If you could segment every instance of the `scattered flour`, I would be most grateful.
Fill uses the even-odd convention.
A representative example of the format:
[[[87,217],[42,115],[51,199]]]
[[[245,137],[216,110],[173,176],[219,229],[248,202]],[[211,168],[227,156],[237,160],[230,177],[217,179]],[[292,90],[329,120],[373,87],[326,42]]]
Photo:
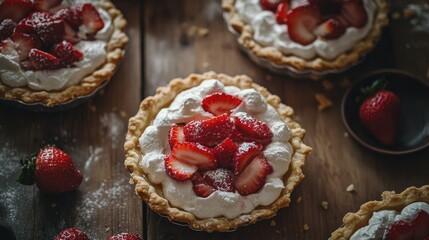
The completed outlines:
[[[409,4],[407,8],[412,10],[416,13],[416,17],[410,20],[414,31],[420,32],[424,32],[429,33],[429,4],[425,3],[426,4]]]
[[[125,138],[125,128],[124,119],[120,117],[121,116],[116,113],[111,112],[113,113],[106,113],[101,116],[100,120],[103,130],[107,131],[108,135],[109,139],[110,137],[111,145],[112,149],[116,149],[121,143]]]
[[[103,148],[99,147],[97,147],[89,146],[89,154],[88,158],[85,163],[84,167],[85,175],[84,173],[85,178],[85,182],[88,182],[90,179],[90,173],[91,169],[95,163],[96,164],[102,158],[103,152]]]

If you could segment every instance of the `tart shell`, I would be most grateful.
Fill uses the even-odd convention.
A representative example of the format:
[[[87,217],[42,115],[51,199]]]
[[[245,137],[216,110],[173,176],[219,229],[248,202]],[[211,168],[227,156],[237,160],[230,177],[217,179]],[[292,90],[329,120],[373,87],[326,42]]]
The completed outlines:
[[[332,233],[330,239],[333,240],[343,240],[348,239],[359,229],[367,225],[369,220],[372,216],[374,212],[385,210],[393,210],[400,211],[406,206],[412,203],[417,202],[424,202],[429,203],[429,185],[426,185],[419,188],[413,186],[406,189],[402,192],[398,194],[392,191],[386,191],[381,194],[383,200],[379,201],[371,201],[366,203],[361,206],[358,212],[354,213],[348,213],[344,216],[343,221],[343,226]]]
[[[266,59],[270,63],[267,68],[277,72],[284,72],[284,70],[288,70],[296,74],[307,74],[323,75],[327,73],[340,72],[358,63],[367,52],[374,48],[382,33],[382,28],[388,24],[388,4],[386,0],[374,0],[377,5],[377,10],[375,14],[373,25],[367,36],[355,44],[353,48],[331,60],[324,59],[319,57],[309,60],[303,59],[299,57],[291,55],[286,55],[276,48],[271,46],[264,46],[260,44],[253,39],[253,30],[251,26],[243,21],[234,7],[236,0],[222,0],[222,7],[224,11],[227,24],[238,34],[238,41],[241,46],[249,51],[252,56],[252,61],[254,58],[258,59],[257,64]]]
[[[200,230],[209,232],[216,231],[224,232],[233,230],[240,226],[254,223],[258,220],[273,217],[280,208],[287,207],[291,201],[290,196],[293,190],[304,177],[301,169],[305,162],[307,155],[313,150],[301,141],[305,134],[305,130],[297,123],[293,121],[293,109],[281,103],[279,97],[271,94],[263,87],[252,82],[250,78],[244,75],[232,77],[224,74],[217,74],[213,72],[208,72],[203,74],[192,74],[183,79],[178,78],[171,81],[167,86],[158,88],[155,96],[148,97],[142,102],[136,115],[129,120],[128,130],[124,147],[126,155],[125,164],[131,175],[130,183],[135,185],[135,191],[149,206],[152,210],[166,217],[171,221],[186,223],[194,230]],[[148,127],[161,109],[169,106],[175,98],[177,94],[187,89],[197,86],[203,81],[209,79],[217,79],[227,86],[236,86],[242,89],[253,88],[259,92],[267,101],[267,103],[273,106],[279,114],[281,119],[288,125],[292,133],[291,137],[289,141],[294,149],[289,169],[283,178],[285,186],[280,195],[274,202],[267,206],[259,206],[250,212],[231,219],[224,217],[219,217],[203,219],[199,219],[192,214],[181,209],[171,205],[168,200],[164,198],[161,186],[151,183],[148,176],[142,169],[139,164],[142,159],[142,154],[139,145],[139,139],[146,127]]]
[[[73,100],[77,98],[91,95],[110,79],[112,77],[124,55],[124,47],[128,41],[128,37],[124,32],[127,22],[121,12],[115,7],[113,3],[108,0],[98,0],[97,2],[98,6],[106,11],[111,17],[114,30],[111,37],[107,43],[107,49],[106,61],[91,74],[84,77],[77,85],[73,85],[61,90],[46,91],[40,90],[33,90],[27,87],[18,87],[14,88],[6,85],[0,81],[0,99],[7,101],[11,101],[23,103],[25,105],[33,105],[35,104],[45,106],[49,108],[59,105],[73,102]]]

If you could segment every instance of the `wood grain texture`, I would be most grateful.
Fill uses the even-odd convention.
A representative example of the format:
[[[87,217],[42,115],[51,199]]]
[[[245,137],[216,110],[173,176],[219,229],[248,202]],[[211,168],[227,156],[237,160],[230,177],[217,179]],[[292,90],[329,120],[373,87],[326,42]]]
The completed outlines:
[[[232,75],[246,74],[273,93],[279,95],[283,101],[295,109],[297,119],[307,131],[305,142],[314,149],[304,168],[305,178],[292,195],[293,199],[291,206],[278,212],[277,216],[269,220],[264,220],[229,233],[211,233],[195,232],[184,226],[178,226],[159,216],[151,210],[147,211],[147,239],[313,239],[327,239],[332,231],[341,225],[343,216],[350,211],[356,211],[363,202],[379,199],[382,191],[389,190],[401,191],[411,185],[420,186],[429,183],[427,171],[429,167],[429,149],[413,154],[393,157],[374,153],[361,146],[346,134],[346,130],[341,120],[340,107],[341,99],[346,89],[341,83],[342,78],[347,78],[352,83],[369,71],[380,68],[392,67],[407,70],[423,78],[429,65],[426,53],[419,53],[418,63],[409,50],[400,45],[408,39],[427,40],[427,34],[424,38],[420,35],[404,36],[403,21],[395,22],[385,30],[381,40],[374,51],[368,54],[364,62],[345,73],[335,76],[326,76],[334,83],[334,88],[328,91],[322,87],[321,83],[305,79],[297,80],[286,76],[276,75],[262,69],[249,60],[237,47],[236,40],[228,31],[223,20],[219,1],[211,0],[202,1],[180,0],[172,2],[165,0],[145,1],[143,19],[145,28],[144,45],[145,87],[144,96],[153,95],[157,87],[165,84],[174,77],[184,77],[191,73],[212,70]],[[325,93],[333,102],[333,107],[322,112],[317,111],[317,103],[314,98],[315,93]],[[207,27],[211,33],[206,37],[192,36],[192,27]],[[346,187],[350,184],[355,184],[356,192],[347,192]],[[329,207],[325,211],[321,206],[321,201],[328,201]],[[304,223],[309,226],[308,232],[303,230]],[[297,197],[302,197],[302,202],[296,203]],[[404,7],[406,0],[399,6],[394,7]]]
[[[136,110],[140,101],[141,75],[140,1],[114,1],[118,8],[125,13],[128,23],[127,33],[130,38],[124,59],[118,70],[102,93],[89,102],[67,111],[49,114],[43,113],[33,113],[4,107],[0,107],[0,183],[0,223],[10,225],[19,239],[53,239],[56,234],[67,227],[76,227],[86,232],[93,239],[103,239],[119,232],[135,232],[141,234],[143,230],[141,201],[135,196],[132,186],[128,184],[129,176],[123,166],[123,145],[128,119]],[[24,155],[36,151],[47,143],[54,144],[69,153],[84,176],[84,181],[76,192],[59,195],[45,195],[40,193],[35,186],[21,186],[15,181],[19,174],[19,159]]]

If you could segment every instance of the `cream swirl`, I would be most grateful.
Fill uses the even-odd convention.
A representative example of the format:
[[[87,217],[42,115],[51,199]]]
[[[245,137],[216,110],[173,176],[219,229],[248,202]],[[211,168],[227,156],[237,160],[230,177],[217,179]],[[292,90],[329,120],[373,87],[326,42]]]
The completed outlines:
[[[192,213],[199,218],[207,218],[221,216],[232,218],[250,212],[257,206],[270,204],[277,199],[284,187],[282,176],[288,171],[293,151],[292,147],[288,141],[291,135],[290,129],[280,118],[277,112],[271,105],[267,104],[264,98],[253,89],[242,90],[233,86],[225,86],[217,80],[206,80],[198,86],[182,92],[178,95],[169,107],[161,110],[157,115],[150,126],[146,128],[138,141],[143,155],[140,165],[153,183],[162,185],[164,197],[174,206]],[[237,192],[230,192],[216,191],[206,198],[198,197],[193,190],[191,181],[179,182],[168,176],[165,170],[164,161],[165,156],[171,151],[168,142],[168,131],[173,124],[187,122],[196,119],[201,119],[213,117],[213,115],[204,111],[201,106],[201,102],[204,97],[215,92],[223,92],[240,97],[243,101],[231,114],[235,115],[244,112],[268,124],[273,134],[272,143],[268,144],[262,154],[268,159],[274,170],[267,178],[265,184],[259,192],[246,196],[242,196]]]

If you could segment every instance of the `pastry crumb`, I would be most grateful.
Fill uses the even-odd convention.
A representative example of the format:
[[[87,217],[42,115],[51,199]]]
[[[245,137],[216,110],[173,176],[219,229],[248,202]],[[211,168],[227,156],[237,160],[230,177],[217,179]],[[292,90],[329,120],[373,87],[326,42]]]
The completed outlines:
[[[90,110],[90,111],[95,112],[96,112],[97,109],[95,105],[89,104],[88,107]]]
[[[355,190],[354,184],[349,184],[351,185],[347,186],[346,191],[349,192],[354,192]]]
[[[270,225],[274,227],[275,225],[276,227],[276,221],[272,220],[270,223]]]
[[[322,111],[332,106],[333,105],[331,100],[327,98],[324,94],[320,93],[316,93],[315,96],[316,99],[319,104],[318,106],[318,110],[321,111]]]
[[[407,19],[415,17],[417,14],[415,10],[409,8],[405,8],[404,10],[403,8],[403,15],[405,19]]]
[[[321,204],[322,208],[325,210],[329,209],[328,208],[328,201],[322,201]]]
[[[391,14],[391,18],[395,20],[399,20],[401,17],[401,16],[400,12],[396,11]]]
[[[209,67],[211,65],[207,62],[203,62],[202,65],[204,69],[205,67],[205,69]]]
[[[123,109],[121,112],[120,110],[120,116],[124,118],[126,118],[127,114]]]
[[[187,30],[187,35],[192,38],[193,37],[196,35],[198,29],[197,26],[193,25]]]
[[[304,231],[308,231],[309,229],[309,225],[308,224],[304,224],[303,229]]]
[[[348,132],[344,132],[344,137],[346,137],[346,139],[349,135],[349,133]]]
[[[298,203],[299,204],[302,200],[302,198],[303,197],[299,196],[296,201],[296,203]]]
[[[333,83],[329,80],[325,79],[326,80],[322,80],[322,82],[321,82],[323,86],[326,90],[330,90],[334,87]]]
[[[209,32],[209,29],[207,28],[201,27],[199,28],[198,28],[197,32],[199,37],[204,37],[208,36]]]
[[[339,85],[344,88],[346,88],[350,86],[350,80],[347,78],[346,77],[342,78],[339,82]]]
[[[106,227],[105,230],[106,233],[110,231],[112,229],[110,227]]]

